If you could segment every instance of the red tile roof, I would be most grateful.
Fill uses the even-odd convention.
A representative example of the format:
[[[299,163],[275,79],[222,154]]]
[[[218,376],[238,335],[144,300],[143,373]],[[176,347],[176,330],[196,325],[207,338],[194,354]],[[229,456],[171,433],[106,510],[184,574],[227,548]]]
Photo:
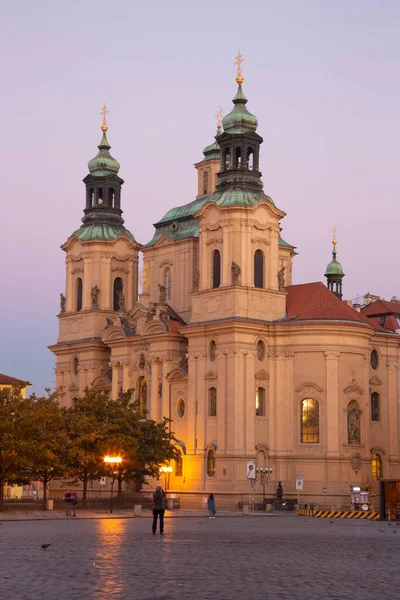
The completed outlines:
[[[390,314],[392,313],[400,315],[400,303],[395,302],[391,302],[383,300],[377,300],[366,306],[361,309],[363,314],[370,316],[376,316]]]
[[[396,318],[392,315],[386,315],[382,316],[378,316],[368,317],[368,319],[376,324],[378,324],[385,328],[386,329],[395,332],[399,329],[400,329],[400,325],[398,323]],[[382,323],[382,319],[383,317],[384,321]]]
[[[168,330],[172,332],[179,331],[181,328],[182,330],[182,324],[179,322],[173,319],[170,319],[168,322]]]
[[[377,323],[373,322],[365,316],[338,299],[322,282],[314,282],[305,284],[294,285],[286,287],[287,293],[287,315],[288,319],[294,319],[311,321],[316,320],[351,321],[360,324],[367,325],[377,331],[389,333]]]
[[[26,384],[27,382],[23,380],[17,379],[13,377],[2,374],[0,374],[0,385]]]

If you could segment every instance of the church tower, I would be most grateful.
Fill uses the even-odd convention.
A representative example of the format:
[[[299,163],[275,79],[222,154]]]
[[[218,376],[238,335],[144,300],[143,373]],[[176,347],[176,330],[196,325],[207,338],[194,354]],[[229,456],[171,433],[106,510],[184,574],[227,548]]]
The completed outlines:
[[[135,306],[138,289],[138,254],[140,246],[124,225],[121,206],[121,189],[124,182],[118,175],[120,164],[110,154],[110,146],[107,138],[106,105],[103,109],[102,137],[97,155],[88,162],[89,173],[84,179],[86,190],[86,200],[81,227],[72,234],[62,247],[66,254],[66,283],[65,294],[60,294],[59,333],[58,342],[49,348],[57,356],[56,371],[56,385],[64,391],[63,405],[70,406],[75,396],[82,394],[85,388],[93,385],[106,386],[111,383],[108,375],[110,350],[101,340],[106,326],[117,320],[126,319],[126,314]]]
[[[337,261],[336,256],[337,255],[336,248],[337,241],[336,238],[336,226],[333,233],[333,242],[332,261],[328,265],[326,269],[325,276],[327,279],[327,287],[342,301],[342,280],[345,275],[343,272],[342,265]]]

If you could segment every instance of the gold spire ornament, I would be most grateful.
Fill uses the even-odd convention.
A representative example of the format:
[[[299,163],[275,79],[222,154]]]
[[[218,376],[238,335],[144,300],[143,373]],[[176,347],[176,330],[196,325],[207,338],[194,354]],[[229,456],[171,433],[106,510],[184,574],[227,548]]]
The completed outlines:
[[[217,122],[217,127],[220,128],[221,128],[222,122],[223,109],[219,106],[218,105],[217,114],[216,112]]]
[[[102,131],[105,132],[108,130],[107,121],[107,117],[108,109],[105,103],[102,108],[101,115],[103,119],[102,125],[101,128]]]
[[[243,83],[244,79],[242,75],[242,70],[241,66],[242,62],[244,62],[243,56],[241,54],[239,50],[238,53],[235,59],[234,64],[235,65],[237,65],[237,73],[236,82],[240,85]]]
[[[335,245],[337,244],[337,240],[336,237],[337,231],[336,226],[334,226],[333,231],[333,239],[332,243]]]

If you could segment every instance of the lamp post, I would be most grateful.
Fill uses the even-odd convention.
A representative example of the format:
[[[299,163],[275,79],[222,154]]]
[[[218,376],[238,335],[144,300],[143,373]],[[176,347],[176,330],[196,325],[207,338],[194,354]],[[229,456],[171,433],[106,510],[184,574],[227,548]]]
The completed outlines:
[[[272,472],[272,468],[256,468],[257,474],[260,474],[262,487],[263,487],[263,507],[265,511],[265,485],[269,483],[269,476]]]
[[[110,467],[111,475],[111,485],[110,506],[110,512],[112,515],[113,511],[113,489],[115,478],[116,471],[112,468],[112,465],[119,464],[123,463],[122,462],[122,458],[118,456],[105,456],[104,459],[104,463],[108,466]]]
[[[169,475],[173,470],[174,469],[170,466],[163,466],[161,467],[160,468],[160,473],[164,473],[164,484],[165,482],[164,488],[165,486],[165,492],[167,492],[167,476],[169,481]]]

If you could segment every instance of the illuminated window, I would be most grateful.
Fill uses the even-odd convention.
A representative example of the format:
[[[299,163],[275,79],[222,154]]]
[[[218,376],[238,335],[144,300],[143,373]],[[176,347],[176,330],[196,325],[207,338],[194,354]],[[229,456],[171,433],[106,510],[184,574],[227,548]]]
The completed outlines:
[[[380,421],[380,397],[379,393],[375,392],[372,392],[371,397],[371,420],[374,421]]]
[[[264,288],[264,259],[263,254],[261,250],[256,250],[254,257],[254,286],[257,288]]]
[[[139,377],[137,386],[138,392],[138,396],[137,398],[139,402],[140,411],[142,412],[146,412],[147,410],[147,394],[148,390],[147,386],[147,382],[146,377],[143,376]]]
[[[301,401],[301,443],[319,443],[319,403],[316,399],[308,398]]]
[[[374,454],[372,458],[372,477],[374,480],[378,480],[382,478],[382,462],[381,458],[379,454]]]
[[[171,298],[171,272],[170,268],[166,268],[163,273],[163,284],[166,289],[166,300],[170,300]]]
[[[256,416],[260,417],[264,417],[265,415],[265,392],[264,388],[260,387],[256,389],[255,402],[256,412]]]
[[[217,413],[217,391],[215,387],[211,387],[208,392],[209,396],[209,416],[212,417],[216,417]]]
[[[183,471],[183,458],[181,453],[179,453],[179,457],[176,459],[175,460],[175,477],[182,477]]]
[[[207,454],[207,475],[210,477],[214,477],[216,468],[215,467],[215,455],[214,451],[210,449]]]

